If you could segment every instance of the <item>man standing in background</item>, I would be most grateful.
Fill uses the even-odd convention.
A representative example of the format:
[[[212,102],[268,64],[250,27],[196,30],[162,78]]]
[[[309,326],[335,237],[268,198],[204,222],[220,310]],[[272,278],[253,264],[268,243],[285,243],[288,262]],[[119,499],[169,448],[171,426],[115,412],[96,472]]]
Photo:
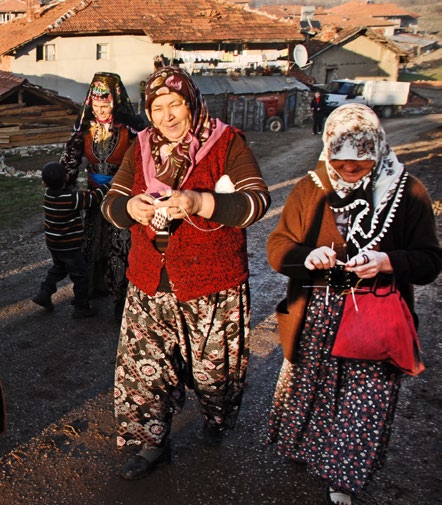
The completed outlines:
[[[316,135],[322,133],[322,127],[325,114],[326,107],[325,106],[325,102],[322,96],[319,92],[315,92],[315,94],[312,100],[310,105],[313,116],[313,129],[312,133]]]

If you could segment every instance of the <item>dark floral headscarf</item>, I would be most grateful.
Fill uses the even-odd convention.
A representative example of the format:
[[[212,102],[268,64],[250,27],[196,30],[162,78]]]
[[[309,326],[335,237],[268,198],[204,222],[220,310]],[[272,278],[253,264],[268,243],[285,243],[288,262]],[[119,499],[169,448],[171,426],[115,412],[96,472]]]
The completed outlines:
[[[146,113],[152,123],[151,112],[151,107],[153,102],[157,97],[174,92],[182,96],[191,113],[192,126],[183,139],[178,142],[172,142],[161,134],[159,129],[152,124],[152,134],[150,138],[150,146],[156,169],[156,178],[174,189],[180,187],[189,169],[193,164],[196,153],[206,142],[211,135],[214,124],[209,115],[207,106],[198,88],[187,73],[178,67],[171,66],[162,68],[150,76],[146,84]]]
[[[92,123],[97,122],[92,109],[92,100],[108,101],[112,103],[112,113],[111,124],[117,124],[121,123],[132,127],[136,131],[141,130],[144,126],[136,115],[133,108],[129,97],[119,75],[113,73],[101,72],[95,74],[90,85],[81,110],[74,127],[75,131],[83,131],[89,129]]]

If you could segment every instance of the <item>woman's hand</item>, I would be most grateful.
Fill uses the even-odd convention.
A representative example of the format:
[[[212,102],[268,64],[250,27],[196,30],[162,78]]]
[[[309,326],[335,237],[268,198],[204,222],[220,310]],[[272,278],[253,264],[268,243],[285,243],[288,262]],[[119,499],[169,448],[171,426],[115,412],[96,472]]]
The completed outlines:
[[[190,190],[186,190],[182,191],[178,190],[173,190],[170,198],[164,201],[155,202],[156,207],[167,207],[168,214],[174,219],[182,219],[189,215],[198,215],[204,218],[209,219],[213,214],[215,206],[215,201],[213,195],[207,192],[201,192]]]
[[[329,269],[334,267],[337,263],[341,263],[336,260],[336,251],[331,248],[327,246],[322,246],[311,251],[304,261],[304,265],[307,269],[311,270],[320,269]]]
[[[373,278],[379,273],[392,273],[393,269],[388,255],[384,252],[372,251],[362,252],[351,258],[346,264],[345,270],[354,273],[361,278]]]
[[[153,204],[153,199],[151,196],[143,194],[139,194],[128,200],[126,208],[131,218],[140,223],[144,225],[149,224],[153,217],[156,208]]]

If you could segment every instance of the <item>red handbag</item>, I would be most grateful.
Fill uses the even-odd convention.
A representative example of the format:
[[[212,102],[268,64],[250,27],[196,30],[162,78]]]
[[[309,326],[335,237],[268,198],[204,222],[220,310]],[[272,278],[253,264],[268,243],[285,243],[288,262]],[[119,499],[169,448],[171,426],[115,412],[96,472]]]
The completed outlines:
[[[420,356],[420,346],[412,315],[406,303],[397,289],[395,284],[380,287],[376,281],[372,288],[356,288],[353,293],[347,295],[340,323],[332,350],[332,356],[350,359],[373,361],[384,361],[392,364],[407,374],[414,376],[422,372],[425,368]]]

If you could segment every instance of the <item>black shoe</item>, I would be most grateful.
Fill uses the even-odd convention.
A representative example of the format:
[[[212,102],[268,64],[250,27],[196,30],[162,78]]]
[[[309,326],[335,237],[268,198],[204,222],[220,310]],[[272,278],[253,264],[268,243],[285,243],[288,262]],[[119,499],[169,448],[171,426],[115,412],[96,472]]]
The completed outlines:
[[[215,446],[216,445],[220,445],[222,442],[226,433],[225,430],[221,430],[216,427],[212,426],[209,426],[205,424],[203,428],[203,432],[205,440],[207,445]]]
[[[88,306],[79,305],[75,305],[72,315],[73,319],[80,319],[92,317],[96,315],[97,311],[94,307]]]
[[[50,311],[54,310],[54,306],[51,300],[51,295],[45,291],[41,291],[31,300],[35,303],[40,306],[45,308]]]
[[[170,463],[171,459],[171,447],[169,442],[162,448],[158,448],[150,450],[144,451],[142,455],[139,453],[134,456],[126,465],[123,469],[121,475],[126,480],[137,480],[145,477],[151,473],[160,463]]]

